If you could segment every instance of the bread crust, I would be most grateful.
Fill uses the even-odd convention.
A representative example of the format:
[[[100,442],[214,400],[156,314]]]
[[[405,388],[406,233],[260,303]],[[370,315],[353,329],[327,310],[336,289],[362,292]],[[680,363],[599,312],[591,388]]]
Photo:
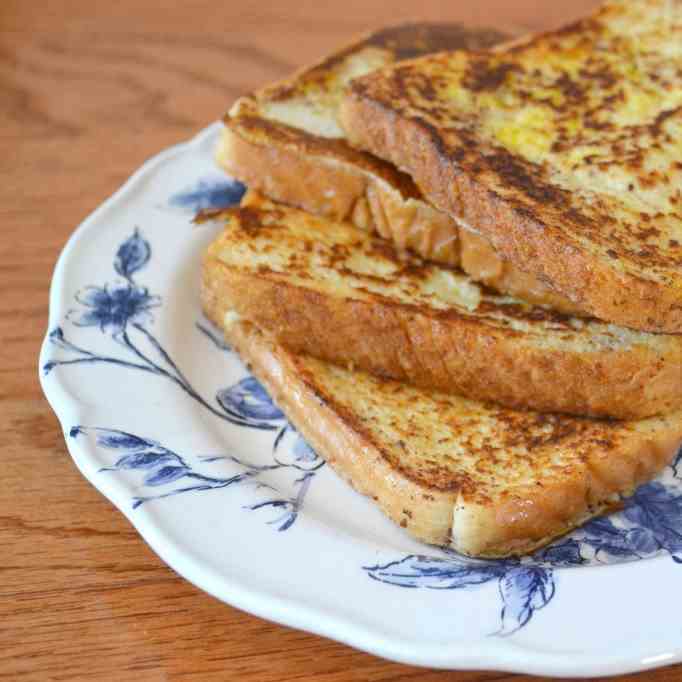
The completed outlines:
[[[371,498],[390,519],[424,542],[444,546],[450,544],[453,508],[457,496],[456,492],[432,490],[394,469],[380,448],[358,424],[355,414],[337,404],[333,397],[318,386],[314,375],[307,372],[300,358],[270,341],[251,325],[239,322],[225,328],[225,339],[239,354],[250,370],[264,386],[275,402],[315,451],[357,492]],[[204,303],[205,315],[218,325],[221,319],[205,298]]]
[[[456,266],[460,264],[458,229],[453,220],[421,199],[411,181],[389,165],[351,148],[339,141],[320,140],[315,143],[304,143],[301,138],[312,137],[302,131],[290,131],[285,139],[272,132],[280,127],[273,123],[256,120],[250,122],[250,131],[257,127],[264,137],[258,144],[239,134],[240,120],[228,120],[216,158],[225,171],[251,188],[279,201],[331,219],[347,221],[362,229],[392,240],[398,248],[411,250],[427,258]],[[346,146],[345,154],[340,152],[341,146]]]
[[[475,132],[461,130],[453,125],[433,125],[407,93],[416,87],[419,65],[415,62],[413,83],[408,72],[396,70],[353,80],[340,107],[339,119],[351,144],[369,151],[411,175],[428,200],[438,208],[476,227],[492,244],[501,257],[567,298],[578,308],[601,319],[635,329],[663,333],[682,333],[682,279],[679,268],[668,267],[665,276],[648,278],[646,267],[626,268],[614,252],[610,258],[567,234],[560,223],[570,211],[556,204],[550,185],[533,187],[534,178],[522,162],[513,167],[516,158],[510,153],[499,155],[500,171],[487,164],[485,152],[478,150]],[[552,33],[524,39],[517,46],[490,50],[489,54],[509,52],[512,63],[502,65],[513,70],[513,51],[541,41],[552,42]],[[531,191],[525,192],[515,186],[502,196],[497,190],[516,171],[519,185],[528,184]],[[578,33],[592,25],[588,19],[564,31]],[[646,215],[641,227],[655,228],[655,216]],[[427,101],[434,96],[426,82],[422,98]],[[667,112],[661,120],[680,115],[680,107]],[[451,115],[434,105],[434,117]],[[495,83],[480,85],[494,92]],[[641,253],[645,254],[649,246],[643,240]],[[673,238],[670,248],[678,248]],[[577,215],[576,224],[585,216]]]
[[[205,315],[225,330],[226,338],[310,445],[357,491],[372,498],[388,517],[418,539],[431,544],[448,545],[465,555],[490,558],[520,555],[530,552],[611,507],[618,496],[630,494],[636,487],[658,473],[673,457],[682,439],[682,415],[668,421],[652,420],[650,428],[637,431],[608,421],[596,426],[596,431],[602,430],[605,444],[613,431],[613,447],[603,447],[595,434],[576,443],[579,453],[574,466],[540,475],[539,484],[505,489],[497,493],[482,489],[466,490],[451,486],[430,485],[428,477],[418,477],[400,465],[399,455],[388,450],[363,424],[362,410],[342,403],[327,389],[305,357],[295,355],[246,322],[233,320],[226,325],[222,300],[208,282],[201,291]],[[395,414],[396,418],[403,419],[409,415]]]
[[[490,191],[454,163],[436,129],[427,125],[424,121],[397,116],[394,111],[364,96],[361,88],[353,88],[341,107],[341,119],[353,142],[362,148],[390,161],[413,176],[433,204],[442,210],[461,217],[467,222],[480,228],[491,240],[496,251],[521,269],[535,274],[540,280],[549,282],[578,308],[604,320],[635,329],[663,333],[682,333],[682,292],[675,288],[621,272],[577,245],[565,243],[560,230],[516,211],[515,207]]]
[[[242,243],[248,250],[252,233],[239,236],[239,211],[223,237],[210,247],[204,262],[204,286],[212,287],[226,309],[232,309],[269,332],[290,349],[416,385],[522,409],[627,419],[669,412],[682,407],[682,338],[650,335],[648,345],[644,342],[594,348],[586,347],[592,332],[584,332],[585,347],[564,342],[581,336],[570,321],[541,308],[519,313],[532,331],[528,333],[495,323],[489,316],[504,310],[503,306],[491,306],[489,313],[483,316],[469,315],[452,307],[440,309],[424,304],[410,304],[375,292],[363,291],[350,295],[317,285],[314,274],[307,287],[262,264],[256,267],[226,265],[220,258],[220,251]],[[259,218],[249,217],[255,223],[244,229],[257,230]],[[277,242],[273,238],[264,248],[277,250]]]
[[[224,120],[225,128],[216,153],[216,162],[229,174],[256,190],[276,200],[334,220],[342,220],[391,240],[401,249],[408,249],[428,260],[461,267],[475,279],[499,291],[533,303],[546,304],[568,314],[585,314],[580,308],[534,276],[519,269],[495,251],[488,240],[476,233],[474,224],[463,227],[457,218],[435,208],[428,202],[410,177],[385,161],[353,148],[342,138],[322,137],[267,117],[264,105],[275,102],[280,105],[305,93],[307,84],[333,80],[334,71],[344,60],[369,48],[383,53],[388,61],[447,48],[481,48],[497,44],[509,36],[496,31],[464,27],[456,24],[433,25],[417,23],[388,28],[366,36],[315,65],[302,69],[292,76],[239,99]]]

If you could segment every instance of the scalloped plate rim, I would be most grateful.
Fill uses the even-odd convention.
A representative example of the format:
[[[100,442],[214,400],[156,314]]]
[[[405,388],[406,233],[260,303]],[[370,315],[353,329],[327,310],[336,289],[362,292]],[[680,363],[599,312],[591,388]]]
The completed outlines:
[[[81,474],[122,513],[156,554],[187,581],[216,598],[237,608],[268,620],[323,636],[384,658],[409,665],[455,670],[480,669],[565,677],[602,676],[642,671],[682,661],[682,644],[677,651],[653,651],[645,656],[560,653],[537,650],[508,638],[493,638],[482,636],[454,641],[445,649],[441,644],[429,645],[418,639],[379,636],[371,629],[343,616],[335,615],[330,607],[310,606],[232,581],[204,566],[164,533],[144,508],[132,514],[130,506],[122,503],[124,486],[115,478],[96,478],[91,464],[95,456],[87,441],[76,441],[66,436],[71,425],[83,423],[86,412],[78,400],[58,379],[60,373],[53,373],[48,381],[41,370],[49,354],[49,331],[59,323],[64,311],[63,294],[69,262],[80,241],[87,237],[102,216],[135,189],[139,182],[164,163],[201,144],[216,134],[222,124],[218,121],[204,129],[189,140],[172,146],[150,158],[115,192],[94,210],[73,232],[62,249],[54,269],[49,296],[48,331],[40,349],[39,376],[42,389],[63,430],[67,448]],[[601,570],[644,571],[665,560],[665,555],[640,561],[600,566]],[[563,574],[573,573],[573,568],[556,568]]]

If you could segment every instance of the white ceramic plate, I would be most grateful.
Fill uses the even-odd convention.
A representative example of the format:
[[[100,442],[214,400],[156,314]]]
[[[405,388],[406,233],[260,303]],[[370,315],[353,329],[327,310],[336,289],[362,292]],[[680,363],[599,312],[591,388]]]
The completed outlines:
[[[548,549],[520,561],[475,561],[414,542],[367,501],[344,484],[306,445],[199,312],[198,293],[200,255],[218,228],[190,224],[194,210],[236,202],[243,189],[215,169],[211,154],[220,129],[217,123],[188,143],[153,158],[76,230],[60,257],[52,284],[49,328],[39,363],[44,392],[61,421],[69,450],[83,475],[122,511],[164,561],[188,580],[221,600],[268,619],[318,633],[393,660],[433,667],[494,669],[564,676],[588,676],[640,670],[681,660],[680,597],[682,579],[682,485],[673,466],[656,482],[643,487],[620,514],[592,523]]]

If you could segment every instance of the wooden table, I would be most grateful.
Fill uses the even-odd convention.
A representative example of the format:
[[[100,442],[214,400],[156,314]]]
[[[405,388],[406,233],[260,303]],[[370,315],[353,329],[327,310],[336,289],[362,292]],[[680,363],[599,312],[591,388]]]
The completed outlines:
[[[169,145],[186,139],[219,116],[239,93],[287,73],[350,38],[354,33],[390,21],[420,17],[540,29],[574,17],[594,4],[592,0],[535,1],[531,0],[346,0],[336,3],[307,0],[195,0],[184,2],[144,0],[0,0],[0,208],[4,237],[0,246],[0,331],[0,434],[3,485],[0,494],[0,533],[3,555],[0,565],[0,679],[71,680],[295,680],[503,680],[514,676],[498,673],[449,673],[423,670],[390,663],[315,636],[274,625],[224,605],[181,580],[155,556],[121,515],[80,476],[68,455],[58,423],[43,398],[37,380],[37,354],[46,325],[49,280],[57,255],[74,227],[150,156]],[[659,670],[652,679],[677,679],[682,667]]]

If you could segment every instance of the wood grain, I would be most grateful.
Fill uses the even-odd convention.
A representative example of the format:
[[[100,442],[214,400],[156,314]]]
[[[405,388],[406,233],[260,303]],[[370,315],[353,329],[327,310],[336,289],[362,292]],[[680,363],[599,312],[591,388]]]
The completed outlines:
[[[37,354],[46,325],[49,282],[57,255],[74,227],[125,180],[145,159],[172,143],[180,142],[220,116],[238,93],[278,77],[343,42],[358,31],[406,18],[458,19],[481,24],[517,25],[534,31],[577,16],[595,3],[591,0],[551,2],[489,0],[441,2],[437,0],[347,0],[341,4],[286,0],[264,2],[199,0],[165,4],[150,0],[74,0],[48,1],[2,0],[0,10],[0,214],[4,232],[0,245],[0,425],[3,484],[0,496],[0,539],[4,551],[0,572],[0,680],[251,680],[262,682],[294,680],[357,681],[507,680],[515,677],[503,673],[427,671],[384,661],[321,638],[266,622],[220,603],[180,579],[152,553],[124,518],[80,476],[67,454],[59,425],[43,398],[37,380]],[[656,681],[679,679],[680,666],[649,674]]]

